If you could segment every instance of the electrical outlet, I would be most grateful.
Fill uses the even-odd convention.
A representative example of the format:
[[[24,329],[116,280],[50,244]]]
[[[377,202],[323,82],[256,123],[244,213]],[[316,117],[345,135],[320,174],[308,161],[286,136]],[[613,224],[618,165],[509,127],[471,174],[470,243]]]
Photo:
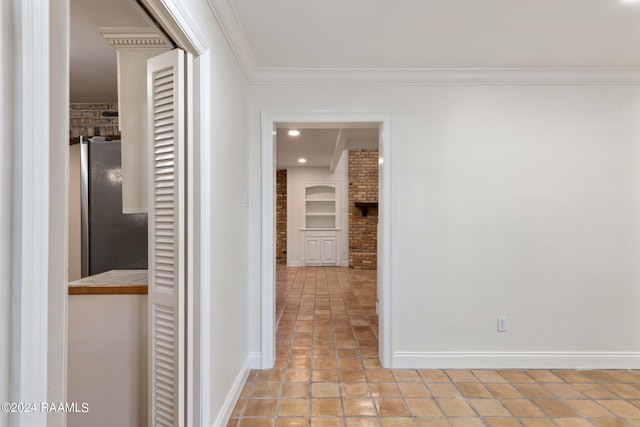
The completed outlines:
[[[500,332],[507,332],[507,320],[506,316],[498,316],[497,321],[497,331]]]

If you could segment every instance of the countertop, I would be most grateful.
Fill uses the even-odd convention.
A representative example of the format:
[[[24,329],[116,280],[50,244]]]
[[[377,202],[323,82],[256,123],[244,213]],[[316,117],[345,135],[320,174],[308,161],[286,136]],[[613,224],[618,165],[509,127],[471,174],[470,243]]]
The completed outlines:
[[[69,283],[68,287],[70,295],[85,295],[108,294],[148,294],[148,270],[112,270],[106,272],[83,278]]]

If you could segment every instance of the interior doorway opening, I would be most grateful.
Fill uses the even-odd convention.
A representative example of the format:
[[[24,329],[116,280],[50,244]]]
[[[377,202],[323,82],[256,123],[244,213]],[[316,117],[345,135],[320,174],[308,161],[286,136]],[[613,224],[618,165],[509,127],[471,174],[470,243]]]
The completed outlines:
[[[313,368],[313,375],[331,375],[325,369],[336,356],[353,367],[378,360],[378,319],[376,310],[377,292],[377,252],[379,165],[379,123],[276,123],[276,200],[275,204],[276,234],[275,250],[276,254],[276,353],[275,368]]]
[[[313,343],[330,340],[328,335],[294,337],[296,322],[312,322],[320,320],[320,330],[331,330],[335,351],[343,345],[365,350],[361,357],[380,359],[384,367],[390,367],[390,294],[389,285],[390,257],[390,203],[389,142],[390,116],[382,114],[277,114],[263,113],[262,133],[263,153],[263,219],[262,368],[267,369],[283,363],[284,350],[278,350],[277,341],[289,342],[293,348],[296,339],[311,339]],[[352,336],[348,338],[346,330],[337,331],[334,320],[350,322]],[[354,329],[354,322],[364,328],[366,323],[371,324],[371,336],[360,329],[362,346]],[[317,326],[302,323],[300,332]],[[276,321],[282,327],[276,336]],[[358,190],[372,190],[369,196]],[[329,142],[321,143],[322,136]]]

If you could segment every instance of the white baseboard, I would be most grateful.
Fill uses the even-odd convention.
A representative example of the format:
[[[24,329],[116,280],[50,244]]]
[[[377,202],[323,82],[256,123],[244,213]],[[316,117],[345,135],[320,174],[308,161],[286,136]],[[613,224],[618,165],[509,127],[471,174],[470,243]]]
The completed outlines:
[[[290,267],[301,267],[305,266],[305,262],[304,261],[292,260],[288,260],[287,262],[287,266]]]
[[[249,359],[250,363],[249,365],[250,369],[261,369],[262,354],[259,352],[253,352],[249,354]]]
[[[247,358],[234,382],[220,411],[213,424],[213,427],[226,427],[236,403],[240,395],[246,381],[249,375],[252,357],[250,354]]]
[[[457,368],[464,369],[497,369],[501,368],[522,369],[640,369],[640,352],[395,352],[392,366],[396,368],[415,369],[453,369]]]

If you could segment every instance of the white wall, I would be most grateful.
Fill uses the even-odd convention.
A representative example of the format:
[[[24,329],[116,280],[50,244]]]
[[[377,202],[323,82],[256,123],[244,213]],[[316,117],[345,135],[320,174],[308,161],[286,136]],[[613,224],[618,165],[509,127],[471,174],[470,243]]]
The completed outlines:
[[[340,265],[348,266],[348,211],[345,210],[348,205],[348,193],[347,170],[346,164],[349,156],[342,155],[334,173],[330,172],[329,168],[309,167],[293,167],[287,168],[287,266],[301,266],[305,264],[304,232],[300,230],[305,227],[305,185],[311,183],[315,184],[327,182],[335,182],[337,203],[336,227],[341,229],[338,233],[340,256]]]
[[[113,426],[130,427],[147,426],[147,380],[148,374],[147,309],[148,299],[147,295],[70,295],[68,302],[68,394],[64,401],[77,404],[88,403],[88,413],[69,413],[67,423],[68,427],[109,427]]]
[[[0,235],[9,236],[11,232],[11,206],[12,170],[11,166],[13,134],[13,95],[12,90],[14,78],[13,69],[13,37],[12,2],[1,2],[0,7],[0,78],[0,131],[2,135],[0,145]],[[10,324],[11,242],[11,238],[0,239],[0,402],[9,401]],[[0,412],[0,427],[7,427],[9,422],[9,414]]]
[[[391,166],[394,203],[392,266],[392,338],[396,366],[628,366],[640,367],[640,233],[640,87],[612,85],[356,86],[304,85],[259,85],[252,87],[251,135],[252,233],[252,277],[259,277],[260,219],[258,191],[260,187],[260,111],[315,111],[392,112]],[[252,310],[259,310],[259,280],[252,281]],[[508,333],[496,333],[496,316],[508,316]],[[544,352],[531,358],[521,352]],[[253,334],[252,349],[260,348]],[[259,330],[259,323],[252,323],[252,330]]]
[[[198,24],[210,46],[211,83],[206,94],[211,103],[211,109],[203,118],[209,125],[210,139],[206,146],[199,149],[208,156],[201,172],[204,176],[210,176],[210,181],[201,183],[208,192],[209,200],[203,199],[203,212],[210,212],[211,231],[199,237],[211,248],[210,259],[203,260],[203,276],[211,279],[202,284],[204,294],[210,297],[210,324],[203,326],[210,336],[210,357],[204,370],[209,376],[201,379],[211,391],[210,401],[204,403],[204,409],[210,413],[210,425],[227,422],[222,418],[226,411],[232,411],[235,400],[232,393],[239,392],[248,367],[249,351],[248,271],[249,267],[248,253],[249,209],[243,205],[244,192],[249,190],[248,177],[248,127],[249,101],[248,84],[213,14],[204,0],[185,1],[185,7]]]

